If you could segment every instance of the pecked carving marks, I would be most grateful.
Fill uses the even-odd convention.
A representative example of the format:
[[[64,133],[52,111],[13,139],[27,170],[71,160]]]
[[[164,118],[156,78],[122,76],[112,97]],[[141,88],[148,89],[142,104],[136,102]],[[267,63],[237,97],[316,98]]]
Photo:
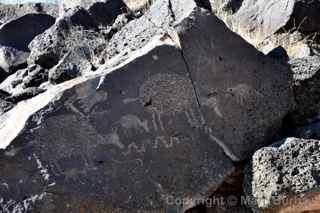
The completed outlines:
[[[131,114],[123,116],[122,116],[120,120],[119,121],[120,125],[128,131],[132,130],[136,131],[145,130],[143,131],[148,132],[150,131],[149,129],[148,122],[147,120],[143,121],[137,116],[135,115],[129,115]]]
[[[223,147],[228,148],[233,156],[240,160],[244,160],[258,148],[266,144],[278,129],[284,117],[291,109],[293,105],[293,96],[290,84],[291,78],[290,70],[286,67],[275,63],[260,53],[237,35],[232,33],[218,18],[203,11],[198,11],[194,13],[194,18],[180,24],[175,27],[177,29],[182,49],[198,94],[202,112],[206,125],[211,128],[214,134],[215,138],[223,139]],[[209,28],[206,26],[216,26]]]
[[[140,97],[145,105],[149,106],[154,110],[163,113],[175,113],[184,111],[190,108],[190,107],[194,101],[194,93],[192,85],[190,84],[190,80],[186,77],[175,74],[156,74],[147,79],[140,88]]]
[[[175,213],[177,208],[165,202],[166,196],[173,195],[183,198],[204,195],[216,189],[233,169],[233,165],[231,161],[217,144],[212,142],[209,137],[202,129],[201,116],[192,85],[179,49],[170,45],[161,45],[130,63],[106,75],[105,79],[97,91],[98,78],[86,81],[66,91],[58,101],[51,113],[43,121],[40,127],[31,132],[25,132],[17,137],[13,143],[23,147],[23,142],[28,141],[28,149],[37,156],[56,184],[52,187],[50,191],[57,193],[81,196],[87,196],[89,192],[93,196],[105,195],[104,203],[127,212],[140,212],[151,209],[174,209]],[[54,202],[61,206],[66,204],[67,200],[61,200],[58,195]],[[46,206],[46,202],[39,202],[37,206]],[[152,59],[157,54],[157,60]]]

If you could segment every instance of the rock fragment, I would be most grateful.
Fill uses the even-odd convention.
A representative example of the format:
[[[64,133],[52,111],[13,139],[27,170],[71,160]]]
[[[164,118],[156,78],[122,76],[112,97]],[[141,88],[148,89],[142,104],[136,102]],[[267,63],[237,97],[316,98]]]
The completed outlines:
[[[294,138],[287,138],[287,139],[272,146],[263,148],[255,153],[252,160],[252,165],[248,166],[247,177],[245,183],[248,196],[252,196],[253,202],[251,203],[253,208],[260,212],[311,212],[319,210],[319,206],[320,196],[319,192],[320,180],[320,168],[319,164],[320,156],[320,144],[318,140],[309,140]]]

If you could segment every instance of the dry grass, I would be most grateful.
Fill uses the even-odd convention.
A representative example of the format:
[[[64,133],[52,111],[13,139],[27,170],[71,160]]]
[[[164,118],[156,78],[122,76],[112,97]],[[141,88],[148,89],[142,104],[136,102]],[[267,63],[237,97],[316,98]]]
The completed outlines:
[[[218,8],[214,8],[215,10],[215,14],[227,25],[229,29],[238,34],[248,42],[258,49],[260,51],[266,54],[273,49],[280,46],[287,50],[289,57],[294,56],[302,45],[306,45],[312,47],[319,48],[318,44],[320,40],[320,36],[317,32],[306,35],[300,33],[301,28],[306,19],[304,19],[299,23],[293,22],[293,26],[288,30],[282,29],[279,31],[266,38],[264,33],[262,27],[257,30],[251,32],[247,27],[240,23],[233,20],[232,15]]]

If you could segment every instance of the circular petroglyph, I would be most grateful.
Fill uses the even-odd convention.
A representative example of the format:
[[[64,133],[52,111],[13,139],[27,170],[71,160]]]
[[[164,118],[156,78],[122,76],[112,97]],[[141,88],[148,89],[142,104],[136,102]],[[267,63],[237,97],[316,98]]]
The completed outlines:
[[[140,88],[140,97],[144,106],[148,107],[156,111],[163,113],[175,113],[184,111],[189,108],[194,100],[194,93],[192,85],[189,79],[183,76],[175,74],[157,74],[150,77]]]

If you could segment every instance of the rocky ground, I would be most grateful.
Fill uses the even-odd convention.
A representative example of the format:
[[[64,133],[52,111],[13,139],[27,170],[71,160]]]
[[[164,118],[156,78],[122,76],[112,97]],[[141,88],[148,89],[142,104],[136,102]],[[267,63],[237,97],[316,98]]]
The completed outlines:
[[[173,213],[304,212],[320,212],[320,124],[319,120],[320,94],[320,54],[318,33],[320,33],[320,0],[154,0],[150,1],[118,0],[65,0],[59,5],[34,4],[18,5],[0,5],[0,213],[71,213],[75,212],[122,213]]]

